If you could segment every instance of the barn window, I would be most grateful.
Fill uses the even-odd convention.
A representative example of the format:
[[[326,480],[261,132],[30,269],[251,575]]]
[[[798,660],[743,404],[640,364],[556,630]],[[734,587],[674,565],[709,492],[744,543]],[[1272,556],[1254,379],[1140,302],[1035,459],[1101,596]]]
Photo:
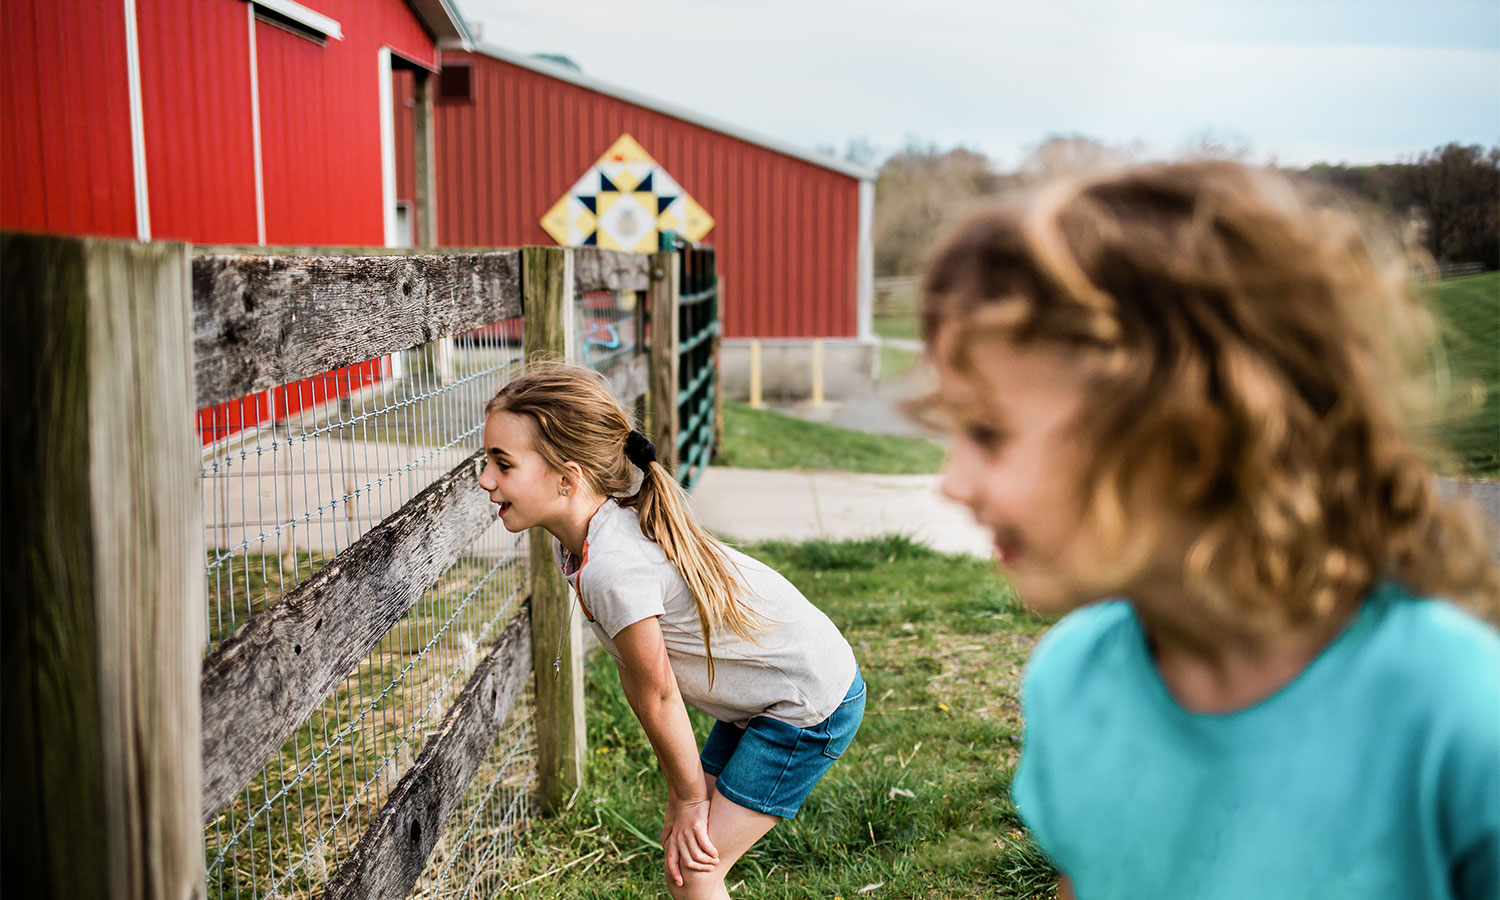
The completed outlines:
[[[292,0],[250,0],[257,19],[314,41],[322,45],[330,38],[343,40],[340,23]]]
[[[464,65],[445,65],[439,73],[438,99],[443,102],[473,102],[472,77],[472,65]]]

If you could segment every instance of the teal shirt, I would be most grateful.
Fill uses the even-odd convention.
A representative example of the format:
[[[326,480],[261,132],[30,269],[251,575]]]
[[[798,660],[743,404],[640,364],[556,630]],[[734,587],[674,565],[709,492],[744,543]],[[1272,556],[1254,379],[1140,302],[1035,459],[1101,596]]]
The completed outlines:
[[[1072,881],[1080,899],[1231,900],[1462,898],[1476,900],[1500,899],[1500,638],[1489,627],[1446,603],[1415,598],[1386,584],[1373,592],[1344,631],[1292,682],[1255,706],[1229,714],[1195,714],[1178,706],[1161,681],[1133,608],[1121,600],[1085,608],[1068,616],[1043,638],[1028,665],[1024,696],[1027,734],[1012,797],[1040,846]]]

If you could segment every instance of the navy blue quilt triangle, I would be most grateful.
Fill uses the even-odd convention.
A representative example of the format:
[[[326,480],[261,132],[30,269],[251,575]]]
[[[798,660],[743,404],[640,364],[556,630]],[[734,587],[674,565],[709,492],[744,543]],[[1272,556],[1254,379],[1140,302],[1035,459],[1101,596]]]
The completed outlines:
[[[582,245],[585,246],[597,245],[597,230],[587,235],[583,240]]]
[[[658,215],[665,211],[678,197],[673,196],[657,196],[658,210]]]
[[[618,193],[619,189],[601,172],[599,176],[600,178],[600,192],[614,192]]]
[[[577,199],[592,213],[597,213],[597,204],[595,196],[578,196]]]
[[[651,192],[654,190],[653,185],[653,181],[654,173],[649,173],[636,188],[636,192]]]

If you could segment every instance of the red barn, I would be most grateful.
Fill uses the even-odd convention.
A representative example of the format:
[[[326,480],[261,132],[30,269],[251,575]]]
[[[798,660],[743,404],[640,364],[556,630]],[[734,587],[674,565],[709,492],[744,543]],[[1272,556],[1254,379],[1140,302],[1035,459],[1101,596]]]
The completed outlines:
[[[609,147],[628,135],[714,220],[702,242],[715,245],[726,286],[723,308],[725,367],[734,393],[737,342],[762,338],[805,353],[809,339],[833,339],[827,357],[867,359],[871,330],[873,172],[617,88],[561,66],[487,46],[474,53],[466,28],[448,0],[5,0],[0,9],[0,228],[215,244],[512,246],[555,242],[540,221]],[[281,416],[328,393],[299,389],[269,394],[242,414],[252,421]],[[351,389],[381,374],[375,367],[354,377]],[[216,428],[234,430],[240,422],[221,419]]]
[[[393,72],[410,71],[425,84],[437,66],[439,42],[466,44],[467,30],[445,0],[113,0],[4,0],[0,16],[0,229],[215,244],[392,245],[399,243]],[[363,385],[381,376],[381,366],[366,366],[267,394],[262,400],[213,415],[220,435]]]
[[[556,244],[541,219],[620,138],[629,136],[714,219],[702,242],[715,246],[726,291],[722,311],[730,391],[737,380],[736,347],[753,338],[796,347],[805,358],[809,339],[830,339],[829,359],[836,364],[839,347],[866,362],[871,341],[873,176],[868,169],[793,146],[611,85],[558,64],[482,44],[470,52],[444,49],[435,123],[438,243],[450,246]]]

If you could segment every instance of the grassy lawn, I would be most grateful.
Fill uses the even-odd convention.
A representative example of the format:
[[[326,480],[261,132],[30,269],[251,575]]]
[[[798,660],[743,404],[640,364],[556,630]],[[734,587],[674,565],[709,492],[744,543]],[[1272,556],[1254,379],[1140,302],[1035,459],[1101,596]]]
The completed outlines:
[[[1437,435],[1453,451],[1464,471],[1473,476],[1493,478],[1500,477],[1500,271],[1445,281],[1438,286],[1434,311],[1439,318],[1443,352],[1439,360],[1441,385],[1445,380],[1450,392],[1448,417],[1437,424]]]
[[[903,376],[912,369],[920,360],[921,354],[917,352],[888,346],[882,346],[879,370],[879,380],[886,381]]]
[[[915,315],[892,314],[890,315],[874,315],[872,324],[874,332],[883,338],[912,339],[920,339],[920,323]]]
[[[941,446],[925,439],[874,435],[833,426],[805,421],[768,410],[756,410],[743,403],[725,402],[724,407],[723,447],[714,461],[716,465],[757,469],[814,469],[889,474],[937,473],[945,452]]]
[[[736,866],[729,883],[736,900],[804,898],[1050,898],[1053,873],[1024,833],[1007,794],[1022,731],[1017,691],[1021,665],[1046,623],[1024,610],[987,561],[945,556],[895,536],[849,543],[759,544],[746,549],[783,572],[834,619],[854,647],[869,687],[867,716],[855,743],[814,792],[797,819],[779,825]],[[505,866],[512,896],[526,900],[587,897],[614,900],[666,897],[657,843],[666,788],[647,740],[623,697],[611,659],[599,652],[587,667],[589,766],[588,780],[567,811],[556,819],[534,819],[527,839]],[[700,742],[711,723],[693,713]]]

